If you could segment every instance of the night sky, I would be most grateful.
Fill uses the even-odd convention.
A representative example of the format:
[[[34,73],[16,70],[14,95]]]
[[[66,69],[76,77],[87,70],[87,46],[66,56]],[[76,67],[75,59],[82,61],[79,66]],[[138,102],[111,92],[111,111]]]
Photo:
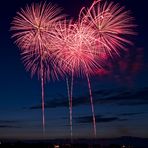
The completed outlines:
[[[130,52],[113,61],[109,69],[97,76],[91,78],[91,82],[94,102],[97,126],[97,138],[110,138],[124,136],[148,137],[147,127],[148,123],[148,53],[148,42],[147,38],[148,30],[148,25],[147,0],[114,0],[133,12],[132,13],[135,18],[137,36],[133,37],[134,45],[127,47]],[[13,43],[14,41],[11,37],[10,24],[17,11],[24,7],[26,4],[30,4],[33,2],[41,2],[38,0],[2,0],[0,8],[0,87],[0,138],[16,138],[27,139],[42,138],[42,124],[41,101],[41,93],[40,82],[36,76],[32,78],[30,77],[30,73],[25,71],[24,65],[22,63],[18,47]],[[58,81],[47,83],[45,87],[45,96],[46,132],[45,138],[65,138],[70,137],[69,116],[68,100],[67,95],[66,83],[63,79]],[[89,100],[88,86],[85,78],[75,78],[74,83],[73,110],[73,134],[75,138],[90,138],[93,136],[93,132],[91,108]],[[58,5],[63,8],[63,12],[76,19],[79,11],[82,6],[89,6],[93,0],[52,0],[51,2]]]

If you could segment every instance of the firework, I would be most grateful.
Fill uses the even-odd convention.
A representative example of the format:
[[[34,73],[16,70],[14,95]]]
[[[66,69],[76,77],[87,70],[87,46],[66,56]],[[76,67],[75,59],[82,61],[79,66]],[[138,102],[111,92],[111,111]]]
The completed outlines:
[[[131,16],[130,11],[125,10],[125,8],[120,6],[119,4],[115,4],[112,2],[108,3],[103,1],[97,0],[96,2],[95,0],[89,9],[83,8],[81,11],[80,16],[82,16],[85,23],[88,24],[96,31],[95,36],[96,42],[96,46],[98,50],[101,47],[102,50],[108,54],[112,56],[113,53],[119,54],[119,50],[122,49],[126,50],[126,45],[128,44],[132,44],[128,37],[130,35],[135,35],[135,33],[133,29],[135,26],[133,22],[134,18]],[[99,46],[98,48],[97,46],[98,44]]]
[[[68,71],[68,73],[74,72],[77,76],[85,76],[86,72],[90,74],[93,74],[94,67],[95,68],[97,69],[99,66],[98,61],[100,60],[97,55],[95,50],[93,50],[93,44],[94,40],[93,35],[94,37],[94,31],[87,26],[84,26],[78,23],[74,23],[69,25],[68,28],[61,29],[62,33],[62,36],[66,31],[66,36],[64,35],[64,38],[59,37],[59,40],[57,36],[58,43],[57,46],[58,49],[56,53],[58,58],[59,57],[64,60],[60,62],[64,62],[66,63],[62,65],[66,66],[63,68]],[[69,28],[72,28],[71,29],[67,31]]]
[[[96,128],[94,110],[92,96],[90,83],[89,78],[89,76],[93,74],[94,70],[101,68],[100,63],[101,59],[99,59],[98,52],[96,52],[94,42],[94,30],[88,25],[83,24],[81,21],[75,22],[70,20],[69,22],[65,21],[63,22],[59,22],[58,27],[57,25],[56,29],[58,33],[56,33],[55,45],[58,51],[54,53],[58,56],[58,62],[60,58],[60,60],[61,66],[62,64],[64,70],[68,72],[67,73],[71,75],[71,84],[69,88],[68,80],[67,79],[68,94],[69,98],[70,114],[71,136],[72,136],[72,101],[73,83],[73,79],[74,75],[83,77],[83,76],[87,77],[88,84],[89,88],[90,97],[92,108],[93,117],[94,125],[94,135],[96,135]]]
[[[88,85],[90,99],[93,119],[93,123],[94,135],[96,138],[96,123],[90,79],[90,76],[94,75],[96,71],[102,70],[102,65],[110,56],[114,57],[115,54],[120,55],[119,51],[122,49],[126,50],[126,44],[133,44],[127,37],[127,36],[136,34],[133,30],[134,25],[133,24],[133,17],[131,17],[130,12],[126,10],[118,4],[114,4],[113,2],[103,2],[100,0],[95,0],[87,10],[84,6],[79,13],[78,21],[69,20],[63,19],[65,16],[60,14],[61,10],[55,6],[51,5],[52,4],[47,5],[46,3],[33,4],[30,6],[27,5],[25,9],[21,9],[21,10],[13,20],[11,29],[14,33],[12,37],[15,38],[15,42],[21,50],[22,58],[27,71],[31,71],[32,76],[37,73],[38,76],[41,81],[42,95],[42,108],[43,132],[45,129],[44,100],[44,85],[47,80],[54,79],[58,79],[58,76],[64,76],[66,72],[68,75],[66,79],[69,102],[71,136],[72,139],[72,106],[73,86],[74,76],[81,77],[86,77]],[[71,77],[69,82],[69,76]]]
[[[107,2],[103,2],[99,0],[93,2],[89,9],[86,9],[84,6],[81,10],[79,16],[79,20],[84,24],[88,26],[90,26],[90,28],[94,30],[94,44],[96,45],[92,46],[96,49],[92,52],[94,52],[97,54],[99,59],[105,62],[109,57],[109,54],[112,58],[114,54],[120,55],[119,52],[120,49],[125,50],[127,44],[132,44],[132,43],[127,37],[127,36],[132,35],[136,34],[135,33],[133,29],[135,26],[133,23],[133,17],[131,17],[130,12],[125,10],[125,8],[120,6],[119,4],[114,4],[113,2],[109,3]],[[89,77],[86,74],[89,90],[90,98],[92,110],[93,118],[94,132],[95,137],[96,135],[96,127],[94,111],[91,88]],[[95,72],[95,70],[92,71]]]
[[[64,17],[63,15],[60,15],[61,9],[57,8],[57,6],[49,4],[43,3],[36,4],[34,3],[30,6],[27,5],[25,9],[21,9],[21,11],[16,13],[18,14],[17,15],[12,22],[12,26],[11,29],[13,33],[12,37],[15,38],[16,41],[15,41],[18,46],[21,50],[21,53],[23,61],[27,70],[31,71],[31,73],[32,77],[35,73],[37,73],[40,80],[41,80],[42,96],[42,115],[43,133],[45,130],[45,124],[44,105],[44,84],[46,80],[50,78],[50,76],[58,78],[57,77],[57,72],[60,72],[59,68],[55,69],[55,64],[51,59],[51,53],[53,49],[53,47],[51,43],[54,30],[53,30],[55,23]]]
[[[74,25],[73,27],[73,22],[74,21],[70,20],[69,21],[65,19],[64,21],[61,21],[57,23],[55,27],[54,38],[53,42],[55,49],[53,54],[57,55],[56,56],[55,61],[57,64],[58,62],[61,68],[68,73],[69,71],[70,73],[70,69],[69,65],[65,64],[66,63],[64,58],[66,57],[65,51],[69,49],[70,42],[71,38],[73,35],[73,31]],[[67,86],[67,90],[69,102],[69,106],[70,122],[70,127],[71,143],[72,141],[73,135],[72,118],[72,97],[73,81],[73,77],[72,75],[71,84],[69,84],[70,82],[67,75],[66,82]],[[73,73],[72,74],[73,76]]]

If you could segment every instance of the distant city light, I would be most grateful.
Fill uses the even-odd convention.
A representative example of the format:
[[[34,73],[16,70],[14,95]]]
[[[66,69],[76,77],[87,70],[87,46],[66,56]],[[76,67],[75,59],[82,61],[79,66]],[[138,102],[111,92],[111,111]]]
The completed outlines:
[[[54,148],[59,148],[61,146],[57,145],[54,145]]]

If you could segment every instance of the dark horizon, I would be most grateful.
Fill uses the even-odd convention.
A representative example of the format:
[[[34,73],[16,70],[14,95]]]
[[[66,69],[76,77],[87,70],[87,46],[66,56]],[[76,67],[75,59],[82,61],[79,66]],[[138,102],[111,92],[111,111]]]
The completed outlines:
[[[2,139],[0,142],[2,143],[0,143],[2,147],[18,147],[45,147],[56,148],[56,146],[60,147],[61,148],[66,148],[70,147],[75,148],[85,148],[89,147],[96,148],[119,148],[123,147],[146,148],[148,145],[148,138],[128,137],[130,136],[126,137],[127,136],[123,137],[115,138],[110,138],[92,139],[73,139],[73,141],[70,140],[72,139],[45,139],[27,140],[15,139],[17,140],[6,140]]]

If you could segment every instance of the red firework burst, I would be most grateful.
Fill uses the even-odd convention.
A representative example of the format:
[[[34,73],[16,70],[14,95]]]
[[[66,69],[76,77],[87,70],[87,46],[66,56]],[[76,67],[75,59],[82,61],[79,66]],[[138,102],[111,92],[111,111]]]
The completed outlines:
[[[91,27],[95,32],[94,36],[96,53],[99,53],[99,58],[105,62],[107,58],[108,60],[108,55],[111,55],[113,58],[114,53],[118,54],[119,56],[119,49],[126,49],[126,45],[128,44],[132,44],[132,42],[126,37],[129,35],[134,35],[135,33],[133,29],[135,26],[133,23],[133,17],[131,17],[130,12],[125,10],[123,6],[121,8],[119,4],[114,4],[113,2],[109,3],[107,2],[103,2],[99,0],[95,1],[94,1],[89,9],[86,9],[84,6],[81,10],[79,15],[79,19],[82,23],[87,25]],[[95,136],[96,134],[96,127],[94,111],[93,103],[92,98],[91,88],[89,78],[88,76],[87,79],[89,88],[91,104],[92,108],[93,118],[94,130]]]
[[[95,31],[90,26],[85,24],[80,20],[76,23],[70,20],[67,24],[67,21],[61,22],[58,23],[55,30],[59,33],[56,33],[55,46],[57,52],[55,52],[57,59],[57,60],[63,68],[61,69],[65,69],[70,75],[71,73],[71,84],[70,88],[68,85],[68,95],[70,99],[69,100],[70,111],[71,137],[72,135],[72,101],[73,83],[73,79],[74,75],[81,76],[86,76],[87,78],[89,90],[91,104],[92,106],[93,119],[94,127],[94,134],[96,137],[96,126],[94,110],[93,102],[92,98],[91,87],[89,77],[89,75],[93,74],[94,71],[101,68],[100,64],[101,58],[99,58],[99,51],[96,52],[95,47],[95,42],[94,37]]]
[[[42,109],[43,127],[43,131],[45,131],[45,125],[44,104],[44,81],[52,76],[53,78],[57,78],[57,72],[62,73],[55,63],[52,61],[51,56],[51,52],[53,49],[53,47],[51,43],[53,39],[53,35],[55,23],[60,20],[65,16],[61,15],[60,16],[61,9],[57,8],[57,6],[49,4],[43,3],[36,4],[34,3],[30,6],[27,5],[25,9],[21,9],[21,11],[16,13],[18,14],[17,15],[12,22],[12,26],[11,29],[13,33],[12,37],[16,39],[16,44],[20,47],[21,51],[22,58],[25,66],[27,70],[31,71],[31,75],[34,75],[36,72],[41,80],[42,94]]]
[[[25,9],[21,9],[21,11],[19,12],[17,12],[17,16],[13,18],[11,30],[15,32],[14,33],[12,36],[13,37],[16,39],[16,44],[22,49],[29,49],[38,50],[45,49],[48,44],[48,42],[50,42],[52,35],[53,29],[55,22],[56,22],[63,18],[64,16],[60,14],[61,10],[55,5],[48,4],[44,3],[36,4],[34,3],[30,6],[27,5]]]
[[[130,11],[125,10],[125,8],[120,6],[119,4],[115,4],[112,2],[108,3],[103,1],[97,0],[98,1],[94,1],[90,8],[87,10],[84,8],[81,10],[80,15],[85,23],[90,25],[96,32],[95,34],[96,44],[97,49],[101,47],[106,53],[112,55],[112,52],[117,52],[115,53],[119,54],[119,49],[126,49],[126,45],[128,44],[132,44],[132,43],[127,36],[130,35],[135,35],[135,33],[133,29],[135,26],[133,23],[134,18],[130,15]],[[100,46],[98,47],[97,48],[97,43]]]
[[[43,124],[43,131],[45,127],[44,110],[44,81],[50,79],[50,77],[54,78],[58,78],[58,74],[62,75],[66,72],[71,75],[71,85],[68,89],[69,102],[71,118],[71,136],[72,134],[72,99],[73,79],[74,75],[81,76],[85,76],[87,79],[92,110],[93,118],[94,135],[96,136],[96,126],[91,86],[89,78],[90,75],[94,74],[94,72],[101,69],[101,65],[104,60],[108,59],[108,55],[115,55],[114,52],[119,54],[119,49],[125,49],[127,44],[133,43],[126,37],[129,35],[134,35],[133,27],[136,27],[133,24],[133,17],[131,17],[130,12],[125,10],[124,7],[120,7],[118,4],[103,2],[100,0],[95,0],[89,9],[82,8],[80,12],[78,22],[63,20],[65,21],[60,21],[63,19],[63,15],[60,15],[60,11],[57,7],[50,4],[46,6],[46,3],[32,4],[29,8],[29,6],[17,13],[17,15],[13,20],[11,29],[14,33],[12,37],[16,38],[16,44],[21,48],[21,52],[24,64],[27,70],[31,71],[31,75],[37,74],[41,80],[42,92],[42,102]],[[67,78],[67,85],[69,83]]]
[[[58,51],[54,53],[57,55],[58,62],[59,60],[66,71],[67,69],[68,73],[71,73],[72,72],[77,75],[82,76],[86,74],[93,74],[94,69],[100,68],[100,62],[97,62],[100,60],[95,50],[94,49],[94,30],[92,29],[88,26],[81,23],[74,23],[73,21],[69,21],[67,24],[65,20],[63,24],[63,22],[59,22],[58,27],[56,27],[57,33],[58,31],[55,41],[55,47],[57,50]]]

